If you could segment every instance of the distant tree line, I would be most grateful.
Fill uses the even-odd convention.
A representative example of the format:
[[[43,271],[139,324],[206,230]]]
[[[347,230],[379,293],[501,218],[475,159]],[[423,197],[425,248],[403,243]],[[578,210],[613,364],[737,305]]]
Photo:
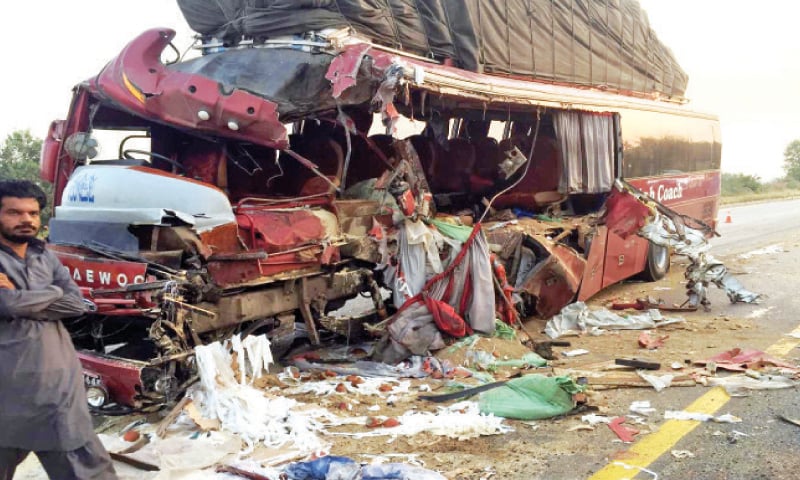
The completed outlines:
[[[791,142],[786,148],[784,152],[784,158],[783,169],[786,176],[765,183],[759,176],[739,173],[722,173],[722,196],[734,196],[763,193],[770,191],[787,190],[800,190],[800,139]]]

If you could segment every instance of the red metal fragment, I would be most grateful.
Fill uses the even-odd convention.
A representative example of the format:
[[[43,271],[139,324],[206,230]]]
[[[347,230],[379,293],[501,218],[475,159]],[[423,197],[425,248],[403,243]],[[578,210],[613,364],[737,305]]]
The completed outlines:
[[[625,416],[621,416],[613,419],[608,423],[609,428],[617,435],[619,439],[626,443],[632,443],[634,440],[634,435],[638,435],[639,430],[629,427],[624,426],[623,423],[627,420]]]
[[[640,347],[652,350],[659,348],[664,346],[664,341],[668,339],[670,335],[667,335],[655,338],[651,337],[647,332],[642,332],[638,338],[638,342]]]

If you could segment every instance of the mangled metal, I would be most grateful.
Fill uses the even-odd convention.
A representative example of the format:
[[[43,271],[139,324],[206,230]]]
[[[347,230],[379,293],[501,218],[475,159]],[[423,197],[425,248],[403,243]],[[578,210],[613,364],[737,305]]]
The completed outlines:
[[[138,407],[171,401],[197,379],[195,349],[216,341],[268,332],[276,358],[302,340],[317,345],[336,334],[355,340],[371,334],[384,338],[375,357],[390,363],[441,348],[451,337],[494,332],[496,318],[513,325],[526,315],[552,316],[576,299],[586,299],[604,287],[642,271],[641,238],[617,241],[599,218],[612,172],[620,161],[619,113],[594,111],[621,105],[631,109],[645,101],[462,71],[349,38],[295,48],[284,42],[274,48],[243,48],[164,66],[158,56],[173,34],[153,29],[134,41],[96,78],[78,87],[69,122],[54,129],[45,150],[60,200],[51,229],[52,246],[98,312],[71,325],[75,341],[87,351],[86,374],[98,376],[125,403]],[[124,148],[129,138],[120,141],[120,158],[87,161],[56,148],[61,138],[94,130],[142,130],[151,150]],[[334,315],[350,298],[369,297],[367,310],[355,315]],[[399,120],[426,122],[423,132],[398,141]],[[488,136],[493,121],[506,122],[501,139]],[[371,134],[374,113],[379,115],[388,134]],[[586,133],[576,133],[575,125],[587,126]],[[584,99],[579,110],[570,101]]]
[[[629,235],[638,226],[637,234],[658,245],[672,249],[676,254],[686,256],[691,263],[686,270],[688,304],[695,307],[702,305],[706,310],[711,305],[707,297],[707,287],[711,283],[724,290],[731,302],[756,303],[763,297],[759,294],[748,291],[737,279],[732,276],[722,262],[716,259],[708,253],[711,247],[708,241],[709,227],[701,225],[702,230],[688,226],[685,218],[663,206],[658,204],[651,198],[617,179],[613,195],[618,195],[607,213],[611,218],[609,227],[624,235]],[[638,202],[643,208],[632,207],[630,202]],[[626,209],[627,214],[619,213]],[[628,220],[622,220],[624,215]]]

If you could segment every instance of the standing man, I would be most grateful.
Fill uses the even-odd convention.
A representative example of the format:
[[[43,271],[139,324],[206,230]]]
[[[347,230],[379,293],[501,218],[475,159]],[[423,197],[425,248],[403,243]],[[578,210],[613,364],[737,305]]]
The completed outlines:
[[[62,480],[117,479],[110,458],[94,432],[83,383],[83,374],[68,332],[61,322],[62,318],[82,315],[86,309],[80,291],[58,259],[36,236],[41,226],[40,213],[46,204],[45,194],[37,185],[27,181],[0,181],[0,480],[11,480],[18,464],[33,450],[50,478]]]

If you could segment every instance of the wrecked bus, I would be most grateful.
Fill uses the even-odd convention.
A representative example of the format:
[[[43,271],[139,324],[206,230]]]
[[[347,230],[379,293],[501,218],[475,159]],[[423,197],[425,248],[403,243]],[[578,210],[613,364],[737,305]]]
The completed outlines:
[[[167,29],[153,29],[137,37],[96,76],[76,87],[67,118],[52,124],[42,150],[41,174],[55,185],[55,212],[49,226],[49,244],[95,308],[86,316],[66,322],[82,360],[91,405],[99,407],[110,401],[139,408],[157,407],[173,399],[195,380],[193,347],[238,334],[267,333],[277,357],[302,340],[314,345],[334,336],[353,338],[365,334],[364,325],[386,325],[420,290],[419,284],[449,271],[432,263],[459,262],[459,246],[479,242],[477,262],[486,262],[489,277],[468,266],[458,288],[462,305],[484,299],[482,323],[493,329],[495,315],[510,322],[527,315],[552,316],[571,301],[586,299],[612,283],[637,275],[649,281],[663,277],[669,267],[669,252],[638,237],[618,238],[598,220],[614,179],[623,179],[671,208],[714,225],[720,184],[720,144],[717,118],[688,110],[682,101],[473,72],[339,33],[312,41],[289,38],[255,49],[250,41],[189,60],[166,63],[160,58],[175,34]],[[415,271],[406,265],[412,235],[438,234],[451,226],[468,229],[466,241],[423,243],[426,257]],[[370,307],[354,313],[340,310],[348,300],[366,298]]]

